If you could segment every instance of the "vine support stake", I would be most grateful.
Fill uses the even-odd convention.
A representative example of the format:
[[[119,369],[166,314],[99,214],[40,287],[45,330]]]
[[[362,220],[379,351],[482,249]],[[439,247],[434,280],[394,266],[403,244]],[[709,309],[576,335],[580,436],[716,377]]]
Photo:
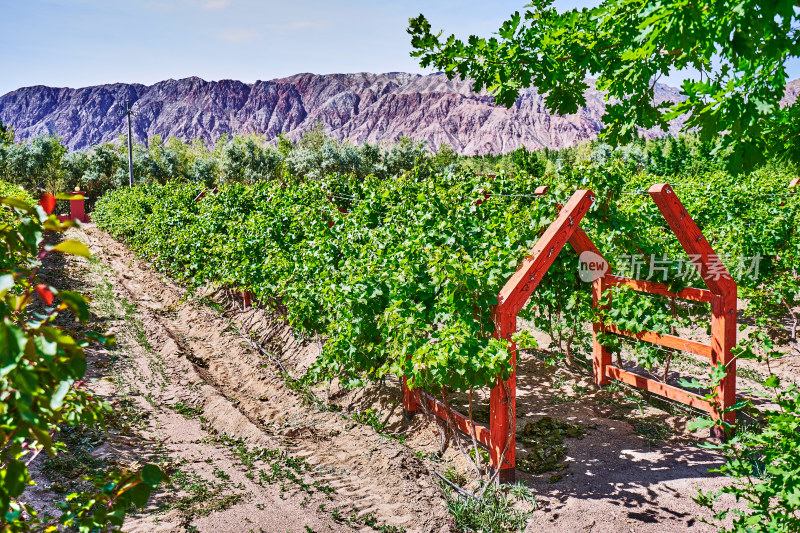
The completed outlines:
[[[501,339],[509,339],[510,363],[513,370],[508,380],[504,383],[498,382],[490,391],[490,462],[494,471],[500,466],[498,478],[498,483],[509,483],[515,481],[515,469],[516,383],[516,368],[517,350],[516,345],[510,338],[516,330],[516,314],[495,312],[495,337]]]
[[[595,383],[600,386],[604,386],[610,384],[610,380],[605,372],[605,368],[612,364],[611,354],[607,347],[599,342],[599,335],[605,332],[603,321],[595,321],[593,324],[593,375]],[[595,309],[601,308],[599,302],[606,287],[605,282],[603,278],[597,278],[592,283],[592,287],[593,305]]]
[[[415,415],[422,410],[422,408],[419,402],[419,394],[417,391],[413,391],[408,387],[407,378],[404,376],[401,381],[402,385],[402,402],[403,414],[406,419],[409,420]]]

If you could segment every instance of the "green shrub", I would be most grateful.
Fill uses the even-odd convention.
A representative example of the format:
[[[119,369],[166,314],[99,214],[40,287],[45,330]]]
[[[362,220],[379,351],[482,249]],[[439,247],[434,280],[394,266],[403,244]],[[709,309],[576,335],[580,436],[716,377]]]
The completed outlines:
[[[0,511],[2,531],[56,530],[57,526],[50,521],[43,523],[37,518],[35,510],[24,502],[24,491],[33,483],[28,467],[32,459],[42,450],[53,456],[60,450],[51,436],[63,426],[102,427],[104,414],[110,407],[80,386],[87,368],[84,348],[91,342],[110,344],[113,340],[91,332],[84,334],[70,333],[55,324],[59,316],[69,312],[82,324],[89,319],[88,303],[84,297],[73,291],[55,289],[40,282],[38,272],[44,257],[55,252],[89,256],[86,246],[77,241],[65,240],[55,245],[45,245],[44,231],[61,232],[76,224],[71,221],[61,223],[52,215],[48,217],[40,207],[33,208],[21,200],[7,197],[0,200],[9,222],[0,224],[0,247],[3,251],[4,264],[0,266],[0,431]],[[69,495],[64,503],[60,524],[84,531],[97,530],[118,531],[130,506],[142,507],[161,478],[161,472],[155,465],[146,465],[138,472],[113,472],[93,479],[96,491]]]

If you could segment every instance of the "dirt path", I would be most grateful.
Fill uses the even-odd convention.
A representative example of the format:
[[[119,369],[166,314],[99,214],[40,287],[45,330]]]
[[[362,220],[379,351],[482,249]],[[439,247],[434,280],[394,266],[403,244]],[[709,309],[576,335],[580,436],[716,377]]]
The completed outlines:
[[[127,524],[133,531],[377,531],[448,531],[450,519],[440,492],[432,477],[433,470],[455,469],[470,475],[463,458],[451,450],[440,462],[428,459],[439,443],[432,426],[407,424],[399,414],[397,383],[349,392],[327,383],[314,391],[342,413],[319,406],[289,387],[271,359],[249,347],[232,326],[259,332],[261,344],[282,361],[292,375],[299,376],[319,352],[320,345],[297,343],[287,328],[259,310],[222,314],[212,301],[191,295],[137,259],[127,248],[89,224],[76,236],[88,244],[95,258],[87,264],[96,287],[108,294],[94,303],[114,307],[118,334],[132,363],[111,382],[98,381],[102,393],[131,398],[147,420],[143,435],[179,474],[178,495],[164,495],[151,511]],[[657,532],[714,531],[697,520],[707,514],[690,499],[698,490],[718,489],[725,480],[706,472],[721,461],[717,454],[697,448],[697,441],[681,432],[687,417],[646,406],[623,390],[597,391],[587,377],[559,370],[529,356],[520,358],[518,393],[518,430],[547,416],[579,426],[584,438],[566,438],[566,456],[557,470],[533,475],[518,469],[518,479],[535,490],[537,505],[525,531]],[[371,413],[386,433],[406,432],[405,445],[352,420],[359,413]],[[529,457],[538,450],[521,442],[517,457]],[[289,452],[280,461],[252,448]],[[291,470],[298,457],[308,462],[308,469]]]
[[[270,361],[247,346],[220,315],[136,260],[125,247],[88,225],[82,234],[72,235],[86,242],[95,257],[88,266],[96,291],[94,306],[108,306],[108,314],[119,318],[115,327],[128,362],[113,380],[95,381],[95,391],[110,397],[130,398],[147,422],[141,436],[158,448],[152,453],[171,465],[179,490],[177,496],[161,498],[162,513],[150,512],[126,524],[130,531],[301,531],[401,531],[446,531],[447,515],[428,466],[407,447],[376,433],[372,428],[350,422],[337,413],[304,404],[303,396],[289,388]],[[285,459],[264,461],[256,448],[289,452]],[[292,468],[297,461],[308,463],[307,471]],[[108,452],[125,454],[124,445]]]

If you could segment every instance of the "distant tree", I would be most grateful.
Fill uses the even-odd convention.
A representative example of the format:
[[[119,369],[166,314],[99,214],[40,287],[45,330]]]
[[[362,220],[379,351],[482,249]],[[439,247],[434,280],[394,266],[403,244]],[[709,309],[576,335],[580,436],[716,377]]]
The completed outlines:
[[[363,167],[369,168],[369,173],[375,173],[376,167],[380,164],[381,158],[381,151],[379,146],[370,144],[365,142],[359,149],[359,154],[362,160]]]
[[[14,143],[15,135],[13,129],[10,125],[4,125],[1,119],[0,122],[0,145],[8,145]]]
[[[223,148],[220,163],[220,172],[222,180],[228,182],[253,183],[260,181],[282,178],[283,172],[283,158],[275,147],[268,145],[260,138],[252,135],[247,137],[235,137]]]
[[[311,150],[317,152],[321,150],[326,140],[330,139],[330,138],[326,131],[326,127],[324,123],[320,118],[312,126],[312,127],[304,132],[298,144],[298,147]]]
[[[625,144],[638,136],[638,128],[667,127],[670,120],[685,113],[684,131],[696,130],[701,141],[715,141],[715,153],[725,153],[728,169],[738,173],[763,161],[770,144],[768,136],[786,86],[786,61],[800,56],[800,13],[796,0],[605,0],[596,8],[558,12],[549,0],[535,0],[505,21],[493,38],[469,37],[466,41],[432,32],[430,24],[423,15],[409,21],[413,56],[419,58],[422,66],[442,69],[451,78],[455,76],[474,80],[474,90],[489,89],[499,105],[512,106],[522,88],[536,86],[550,111],[565,114],[573,113],[586,104],[587,77],[597,75],[597,88],[606,92],[603,138],[611,145]],[[669,74],[698,72],[681,84],[682,101],[656,103],[656,81]],[[794,119],[797,113],[782,115],[785,120]]]
[[[0,156],[2,160],[0,164],[4,180],[19,185],[30,191],[43,190],[54,193],[62,191],[64,171],[62,165],[63,159],[67,151],[60,138],[48,135],[34,137],[29,144],[21,143],[14,143],[4,144]]]
[[[591,161],[598,166],[602,166],[608,163],[613,159],[614,155],[614,148],[608,144],[604,143],[600,143],[595,149],[591,155]]]
[[[280,133],[277,138],[276,147],[278,151],[284,158],[289,156],[292,151],[295,147],[291,140],[283,133]]]
[[[522,146],[509,154],[514,166],[518,171],[522,171],[536,177],[541,177],[544,175],[546,168],[546,164],[536,151],[530,151],[524,146]]]
[[[90,163],[90,159],[88,153],[84,151],[75,151],[65,155],[62,163],[65,189],[70,190],[80,189],[83,181],[84,176],[88,170]]]
[[[442,171],[452,165],[456,165],[459,160],[459,156],[452,146],[444,142],[433,156],[431,160],[431,163],[434,169],[438,171]]]
[[[219,162],[216,158],[211,157],[205,156],[199,156],[193,159],[189,170],[188,179],[195,182],[202,183],[209,187],[213,186],[218,182],[220,173]]]
[[[422,165],[427,161],[429,155],[427,150],[425,141],[417,141],[405,136],[401,136],[394,145],[385,152],[384,159],[384,164],[387,175],[392,176],[398,175]]]
[[[110,143],[104,143],[94,147],[89,153],[89,164],[84,174],[81,188],[85,190],[88,186],[94,191],[120,186],[127,183],[128,178],[127,167],[128,163],[127,156],[122,153],[120,147]],[[135,175],[141,176],[141,173],[135,172]]]

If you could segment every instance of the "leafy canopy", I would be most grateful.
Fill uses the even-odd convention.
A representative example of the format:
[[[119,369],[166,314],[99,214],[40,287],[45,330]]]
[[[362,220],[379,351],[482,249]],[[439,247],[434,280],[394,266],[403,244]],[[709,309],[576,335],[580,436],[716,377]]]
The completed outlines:
[[[667,128],[668,121],[685,114],[684,130],[696,129],[702,141],[717,139],[716,151],[726,152],[729,169],[741,172],[762,161],[769,143],[764,131],[775,128],[775,116],[786,85],[786,61],[800,54],[797,3],[793,0],[605,0],[597,8],[558,12],[549,0],[537,0],[527,5],[524,13],[514,12],[491,39],[472,35],[465,41],[431,31],[431,25],[423,15],[409,21],[413,57],[418,57],[422,66],[440,68],[450,77],[472,78],[476,92],[486,87],[499,103],[510,108],[523,88],[534,86],[543,94],[549,111],[565,114],[574,113],[586,103],[584,93],[589,86],[586,78],[597,76],[597,88],[607,93],[603,136],[610,144],[623,144],[637,137],[638,128]],[[655,84],[661,77],[678,72],[689,74],[680,89],[680,101],[656,101]]]

